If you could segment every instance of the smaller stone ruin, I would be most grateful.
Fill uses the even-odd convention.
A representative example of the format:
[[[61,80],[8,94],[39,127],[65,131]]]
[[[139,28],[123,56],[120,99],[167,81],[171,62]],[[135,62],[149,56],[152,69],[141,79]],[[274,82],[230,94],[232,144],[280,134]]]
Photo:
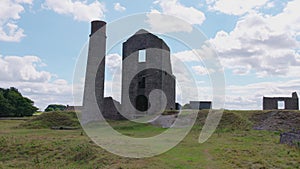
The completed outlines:
[[[292,95],[292,97],[263,97],[263,110],[276,110],[280,109],[291,110],[299,110],[299,105],[298,96],[296,92],[293,92]],[[283,102],[284,106],[283,108],[279,108],[279,102]]]
[[[286,144],[291,146],[295,146],[299,148],[300,148],[300,131],[293,131],[291,132],[285,132],[280,134],[280,143],[282,144]]]
[[[211,109],[212,105],[212,102],[210,101],[190,101],[189,105],[190,109],[197,110]]]

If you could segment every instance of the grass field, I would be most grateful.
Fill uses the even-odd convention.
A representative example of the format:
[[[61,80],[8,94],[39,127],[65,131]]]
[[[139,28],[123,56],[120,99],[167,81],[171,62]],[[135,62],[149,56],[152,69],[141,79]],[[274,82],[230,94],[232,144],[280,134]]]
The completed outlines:
[[[197,143],[202,123],[200,118],[193,129],[182,142],[168,152],[155,157],[140,159],[133,159],[116,156],[95,145],[84,133],[82,129],[74,130],[52,130],[48,128],[49,124],[38,127],[39,121],[31,121],[31,122],[20,120],[0,120],[0,168],[87,168],[114,168],[118,169],[133,168],[157,168],[161,169],[168,168],[205,168],[209,169],[228,168],[300,168],[300,150],[296,148],[285,145],[279,144],[280,133],[274,131],[252,130],[250,126],[254,123],[249,120],[252,112],[229,111],[225,113],[218,129],[208,141],[202,144]],[[110,122],[116,129],[125,134],[135,137],[139,137],[151,135],[162,132],[164,129],[148,125],[134,125],[124,121],[122,122]],[[38,129],[33,129],[33,123]],[[72,119],[72,125],[76,125]]]

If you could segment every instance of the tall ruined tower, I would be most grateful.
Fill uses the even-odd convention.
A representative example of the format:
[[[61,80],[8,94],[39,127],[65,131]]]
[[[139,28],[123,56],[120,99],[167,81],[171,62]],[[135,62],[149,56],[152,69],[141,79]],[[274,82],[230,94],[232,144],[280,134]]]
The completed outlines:
[[[105,66],[106,44],[106,23],[103,21],[91,21],[91,32],[89,42],[88,57],[87,62],[85,82],[83,101],[82,122],[87,123],[93,121],[101,120],[102,119],[100,115],[99,108],[101,112],[103,112],[104,102],[104,92]]]
[[[155,113],[159,111],[170,110],[175,109],[175,77],[172,72],[170,57],[170,50],[166,43],[161,39],[145,30],[142,29],[137,32],[125,42],[123,43],[122,74],[122,96],[121,100],[122,108],[122,112],[126,114],[133,114],[126,117],[134,118],[139,116],[139,114],[143,115]],[[150,102],[151,92],[157,88],[164,95],[158,94]],[[164,110],[161,109],[162,106]]]

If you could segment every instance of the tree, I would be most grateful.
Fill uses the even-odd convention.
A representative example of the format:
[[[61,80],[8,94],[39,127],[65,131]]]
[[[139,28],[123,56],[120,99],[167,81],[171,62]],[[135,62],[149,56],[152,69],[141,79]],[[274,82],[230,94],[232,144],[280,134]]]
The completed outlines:
[[[16,88],[12,87],[10,89],[6,89],[0,88],[0,117],[17,117],[30,116],[38,110],[39,109],[34,106],[33,107],[34,102],[28,98],[22,96],[22,95]]]
[[[45,112],[56,111],[62,111],[66,109],[66,106],[64,105],[54,104],[50,104],[50,106],[49,104],[45,110]]]

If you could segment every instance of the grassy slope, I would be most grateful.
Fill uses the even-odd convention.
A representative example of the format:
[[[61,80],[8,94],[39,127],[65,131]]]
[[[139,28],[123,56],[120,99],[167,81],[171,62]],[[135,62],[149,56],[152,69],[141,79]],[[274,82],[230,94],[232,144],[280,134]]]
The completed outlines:
[[[88,137],[83,134],[82,130],[61,131],[46,129],[23,129],[18,126],[27,122],[16,120],[0,120],[0,168],[263,168],[300,168],[300,151],[294,148],[279,144],[279,132],[257,131],[251,130],[249,118],[253,112],[245,112],[231,111],[224,114],[220,126],[213,136],[206,143],[200,144],[197,142],[201,128],[199,125],[194,127],[190,134],[177,146],[164,154],[155,157],[143,159],[132,159],[119,157],[108,152],[95,145]],[[132,125],[127,122],[112,122],[113,126],[123,133],[131,136],[138,137],[153,135],[163,131],[163,129],[146,125]]]

